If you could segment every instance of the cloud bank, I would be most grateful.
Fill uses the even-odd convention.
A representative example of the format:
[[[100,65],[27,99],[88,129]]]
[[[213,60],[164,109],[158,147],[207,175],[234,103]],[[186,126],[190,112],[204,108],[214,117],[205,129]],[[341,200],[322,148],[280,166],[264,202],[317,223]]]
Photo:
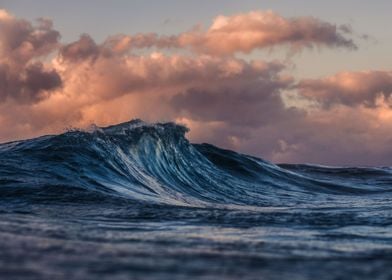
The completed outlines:
[[[345,25],[338,26],[318,19],[313,17],[303,17],[285,18],[271,11],[254,11],[247,13],[239,14],[231,16],[219,16],[214,19],[210,27],[206,30],[199,26],[190,31],[171,36],[160,36],[154,33],[146,34],[139,34],[135,36],[120,35],[111,37],[107,40],[106,44],[118,51],[141,48],[155,47],[160,49],[165,48],[179,48],[188,49],[200,53],[215,55],[231,55],[237,53],[249,53],[258,49],[271,48],[279,46],[288,46],[290,50],[296,52],[306,48],[322,47],[356,49],[357,47],[353,40],[346,36],[352,34],[351,26]]]
[[[70,126],[84,127],[92,123],[106,125],[137,118],[153,121],[178,121],[190,126],[190,140],[197,142],[207,142],[259,156],[278,162],[308,162],[330,164],[360,164],[391,165],[392,123],[391,97],[392,81],[390,71],[343,72],[327,78],[295,80],[290,74],[290,69],[282,62],[241,59],[235,53],[248,53],[258,49],[277,47],[286,48],[289,52],[318,47],[357,49],[356,43],[349,38],[352,32],[348,26],[340,26],[309,17],[285,18],[273,12],[253,12],[228,16],[218,16],[207,30],[199,28],[173,36],[160,36],[156,34],[113,35],[99,44],[87,34],[82,34],[78,40],[68,43],[60,43],[60,33],[54,29],[51,20],[40,19],[35,24],[15,17],[4,11],[0,11],[0,141],[4,141],[58,132]],[[298,101],[286,103],[286,95],[295,92]]]

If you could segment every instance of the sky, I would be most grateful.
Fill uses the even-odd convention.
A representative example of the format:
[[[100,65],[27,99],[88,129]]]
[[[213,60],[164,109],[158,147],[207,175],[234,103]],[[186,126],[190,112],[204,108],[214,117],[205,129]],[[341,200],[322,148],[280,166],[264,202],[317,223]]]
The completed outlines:
[[[250,1],[98,1],[0,0],[0,142],[33,137],[44,134],[61,132],[70,127],[85,127],[93,123],[102,126],[138,118],[148,121],[174,121],[187,125],[191,130],[188,137],[192,142],[208,142],[223,147],[258,156],[274,162],[313,163],[332,165],[392,165],[392,60],[389,53],[392,48],[392,34],[389,30],[392,2],[383,0],[371,1],[346,0],[342,1],[294,1],[290,0]]]

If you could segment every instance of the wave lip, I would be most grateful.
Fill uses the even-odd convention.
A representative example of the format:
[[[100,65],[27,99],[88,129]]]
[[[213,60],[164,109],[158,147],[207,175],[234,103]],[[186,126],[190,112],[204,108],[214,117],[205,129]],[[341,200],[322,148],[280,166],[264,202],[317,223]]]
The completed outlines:
[[[311,200],[316,197],[318,201],[325,199],[337,199],[342,196],[385,193],[390,191],[392,183],[392,172],[390,168],[332,168],[308,165],[276,165],[264,160],[223,149],[207,144],[191,144],[185,137],[188,128],[174,123],[162,123],[150,124],[137,119],[121,124],[105,127],[91,127],[88,131],[76,130],[57,135],[50,135],[28,140],[0,144],[0,187],[4,195],[9,198],[48,199],[91,199],[117,198],[140,203],[156,203],[202,207],[210,204],[227,207],[231,205],[250,206],[279,206],[290,205]]]

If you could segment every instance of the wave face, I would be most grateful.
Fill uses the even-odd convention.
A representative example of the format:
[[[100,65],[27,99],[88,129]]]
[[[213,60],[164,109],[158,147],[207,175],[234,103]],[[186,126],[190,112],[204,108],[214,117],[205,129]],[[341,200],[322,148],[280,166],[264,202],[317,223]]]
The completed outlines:
[[[231,264],[242,260],[242,265],[233,270],[234,275],[241,277],[258,275],[262,272],[274,279],[297,270],[305,278],[320,277],[322,272],[333,270],[338,278],[347,276],[347,270],[337,270],[332,258],[348,258],[345,266],[363,268],[360,261],[378,256],[379,262],[375,263],[376,276],[385,277],[383,266],[390,265],[388,257],[392,251],[392,235],[382,229],[391,227],[392,171],[390,167],[360,167],[342,168],[311,165],[276,165],[261,159],[218,148],[208,144],[191,144],[185,137],[188,128],[172,123],[147,124],[139,120],[102,128],[96,127],[86,131],[77,130],[28,140],[0,144],[0,186],[1,198],[0,249],[5,252],[3,262],[12,267],[12,259],[32,257],[24,251],[21,257],[14,248],[30,248],[32,252],[49,256],[35,260],[38,278],[79,276],[83,279],[95,279],[101,273],[88,270],[85,266],[92,262],[100,263],[122,280],[136,273],[136,277],[171,279],[194,276],[195,270],[208,278],[227,278],[229,274],[224,273]],[[74,276],[68,269],[57,275],[55,269],[61,262],[58,258],[73,263],[77,268]],[[16,277],[25,278],[33,272],[26,267],[10,272]],[[152,253],[146,257],[153,265],[149,268],[140,255],[134,256],[135,251]],[[56,255],[40,246],[43,241],[59,249]],[[139,267],[129,270],[119,256],[129,256],[131,265]],[[305,267],[297,267],[291,258],[309,261]],[[170,240],[176,247],[171,251],[162,245]],[[115,263],[103,259],[114,252]],[[329,264],[325,271],[321,268],[315,269],[320,263]],[[166,263],[161,262],[161,255],[170,254]],[[85,254],[92,249],[98,250],[96,255]],[[264,262],[264,267],[255,266],[254,262]],[[186,251],[190,243],[197,249]],[[71,242],[67,248],[61,240]],[[90,245],[81,245],[80,241],[88,241]],[[111,248],[101,247],[98,243],[105,244]],[[353,262],[352,257],[361,259]],[[276,269],[279,262],[283,265]],[[1,273],[9,270],[0,269]]]
[[[191,145],[185,137],[188,128],[172,123],[156,124],[147,124],[138,119],[130,122],[104,128],[95,128],[90,131],[70,131],[64,134],[4,144],[0,145],[0,161],[1,187],[10,196],[31,195],[38,194],[40,199],[46,195],[56,199],[55,192],[66,193],[72,199],[73,191],[76,197],[83,193],[90,193],[92,198],[96,196],[112,196],[142,202],[195,206],[214,204],[220,205],[283,206],[317,197],[318,202],[324,198],[342,195],[371,194],[390,191],[392,182],[392,170],[388,168],[331,168],[307,165],[276,165],[257,158],[218,148],[209,144]]]

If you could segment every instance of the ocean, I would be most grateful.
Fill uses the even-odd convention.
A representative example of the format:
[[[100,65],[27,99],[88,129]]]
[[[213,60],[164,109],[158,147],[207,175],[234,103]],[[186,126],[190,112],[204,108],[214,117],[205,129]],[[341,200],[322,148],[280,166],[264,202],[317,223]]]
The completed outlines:
[[[185,137],[188,128],[172,123],[149,124],[139,120],[103,128],[96,127],[87,131],[78,130],[26,140],[0,144],[0,279],[243,279],[392,279],[392,167],[335,167],[299,164],[276,164],[254,157],[219,148],[209,144],[192,144]]]

